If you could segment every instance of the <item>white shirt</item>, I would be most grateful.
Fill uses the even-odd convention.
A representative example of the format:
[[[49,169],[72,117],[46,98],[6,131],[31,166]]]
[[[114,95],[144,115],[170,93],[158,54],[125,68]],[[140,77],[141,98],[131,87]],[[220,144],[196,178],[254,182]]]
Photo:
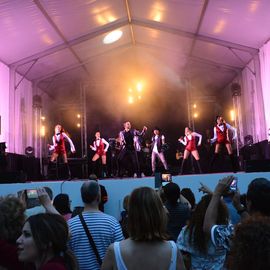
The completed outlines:
[[[101,139],[95,140],[93,143],[94,146],[91,147],[92,150],[95,151],[97,150],[97,146],[98,148],[100,144],[100,140],[103,140],[101,141],[105,144],[105,148],[104,150],[106,153],[109,147],[109,144],[105,139],[101,138]]]
[[[233,127],[227,123],[226,124],[227,129],[230,129],[233,133],[233,138],[231,139],[235,140],[237,137],[237,135],[236,128]],[[214,136],[211,140],[211,143],[213,143],[217,140],[217,136],[216,125],[214,128]],[[219,126],[219,128],[223,133],[224,129],[224,125],[220,125],[222,126]]]
[[[157,141],[159,136],[157,135],[155,135],[154,139],[154,143],[153,152],[157,153],[158,154],[159,153],[157,147]],[[165,140],[165,136],[163,135],[161,135],[161,140],[164,141]]]

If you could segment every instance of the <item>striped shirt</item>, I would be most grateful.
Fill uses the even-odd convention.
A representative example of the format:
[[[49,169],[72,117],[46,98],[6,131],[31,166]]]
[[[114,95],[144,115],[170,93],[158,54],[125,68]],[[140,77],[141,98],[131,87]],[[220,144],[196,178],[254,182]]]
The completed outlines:
[[[84,212],[83,215],[85,221],[89,229],[101,258],[103,260],[104,256],[109,245],[114,242],[123,240],[123,236],[121,228],[119,222],[113,217],[104,213],[100,212]],[[87,236],[81,223],[78,215],[68,221],[68,223],[71,235],[71,238],[69,242],[69,246],[77,258],[79,265],[80,270],[91,270],[100,269],[97,259],[94,252],[91,247]]]

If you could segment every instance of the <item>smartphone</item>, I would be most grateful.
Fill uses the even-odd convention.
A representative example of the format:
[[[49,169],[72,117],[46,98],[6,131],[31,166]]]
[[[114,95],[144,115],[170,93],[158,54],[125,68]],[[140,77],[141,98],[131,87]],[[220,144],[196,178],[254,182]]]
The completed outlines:
[[[26,198],[29,199],[37,199],[38,197],[37,190],[35,189],[27,189],[26,192]]]
[[[168,173],[164,174],[164,172],[161,176],[162,180],[162,182],[172,182],[172,175]]]
[[[232,182],[230,186],[230,191],[237,191],[237,186],[238,180],[236,177]]]

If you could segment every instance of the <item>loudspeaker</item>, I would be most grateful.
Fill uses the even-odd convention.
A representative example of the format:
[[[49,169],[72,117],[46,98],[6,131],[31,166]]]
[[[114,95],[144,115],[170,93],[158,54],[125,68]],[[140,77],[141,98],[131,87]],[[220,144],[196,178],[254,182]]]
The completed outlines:
[[[265,159],[267,160],[248,160],[244,161],[244,167],[246,172],[266,172],[270,171],[270,159]]]

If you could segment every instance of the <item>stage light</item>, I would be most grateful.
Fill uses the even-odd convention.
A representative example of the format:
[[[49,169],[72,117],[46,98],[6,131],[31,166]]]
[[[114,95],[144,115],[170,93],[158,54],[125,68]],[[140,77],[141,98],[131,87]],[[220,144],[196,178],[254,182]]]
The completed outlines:
[[[133,104],[134,100],[133,96],[129,96],[128,98],[128,102],[129,104]]]
[[[232,110],[231,109],[230,114],[231,121],[235,121],[235,112],[236,111]]]
[[[81,118],[81,115],[79,114],[77,114],[77,118]]]
[[[193,117],[196,118],[198,118],[198,113],[194,113]]]
[[[193,107],[194,109],[198,107],[197,106],[196,104],[193,104]]]
[[[41,126],[40,131],[40,133],[41,137],[45,137],[46,131],[45,130],[45,126]]]
[[[45,116],[41,116],[41,120],[44,121],[45,121],[46,117],[45,119]]]
[[[120,39],[123,33],[121,30],[116,30],[114,31],[113,31],[108,34],[104,37],[103,42],[105,44],[110,44],[115,42]]]
[[[138,92],[141,92],[143,87],[142,83],[140,82],[138,82],[136,86]]]
[[[77,127],[80,128],[81,126],[81,124],[79,123],[77,123]]]

